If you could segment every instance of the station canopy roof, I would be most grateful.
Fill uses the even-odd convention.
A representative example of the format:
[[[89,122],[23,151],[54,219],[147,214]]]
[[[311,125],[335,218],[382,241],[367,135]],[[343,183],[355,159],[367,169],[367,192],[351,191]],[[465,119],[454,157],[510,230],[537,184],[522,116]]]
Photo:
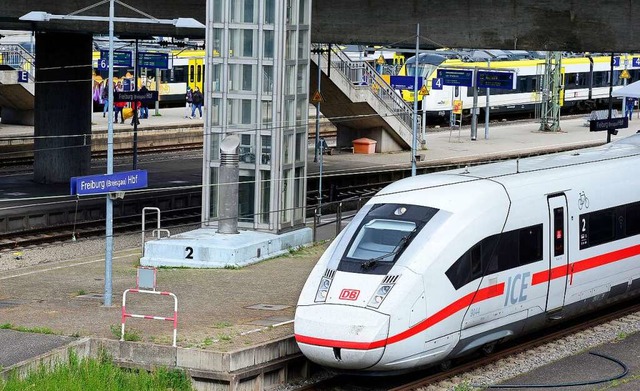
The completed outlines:
[[[612,96],[621,97],[627,97],[640,98],[640,81],[637,81],[617,90],[612,93]]]

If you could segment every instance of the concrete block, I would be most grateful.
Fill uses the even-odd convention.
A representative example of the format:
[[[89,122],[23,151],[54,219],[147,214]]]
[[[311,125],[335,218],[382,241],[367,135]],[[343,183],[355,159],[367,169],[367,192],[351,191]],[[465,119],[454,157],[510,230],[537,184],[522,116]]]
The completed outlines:
[[[229,369],[224,367],[224,354],[217,352],[209,351],[198,349],[193,349],[177,348],[177,357],[176,362],[177,366],[184,368],[197,369],[199,370],[221,372]]]

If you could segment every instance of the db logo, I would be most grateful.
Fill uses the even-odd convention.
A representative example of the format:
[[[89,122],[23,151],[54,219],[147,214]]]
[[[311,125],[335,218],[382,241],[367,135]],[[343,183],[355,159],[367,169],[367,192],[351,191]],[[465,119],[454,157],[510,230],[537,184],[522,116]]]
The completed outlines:
[[[351,289],[343,289],[340,294],[339,299],[342,300],[351,300],[353,301],[357,299],[359,295],[360,291],[359,290]]]

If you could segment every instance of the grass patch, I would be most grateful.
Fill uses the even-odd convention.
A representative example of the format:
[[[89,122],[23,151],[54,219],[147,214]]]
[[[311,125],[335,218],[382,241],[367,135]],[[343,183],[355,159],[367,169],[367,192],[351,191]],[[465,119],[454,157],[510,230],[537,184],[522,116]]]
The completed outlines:
[[[233,325],[229,322],[223,321],[222,322],[218,322],[213,325],[213,326],[215,329],[219,329],[226,328],[231,326]]]
[[[132,328],[125,328],[124,339],[126,341],[136,342],[142,340],[139,333],[136,329]],[[116,339],[120,340],[121,336],[121,326],[115,325],[111,325],[110,330],[112,334]]]
[[[85,390],[98,391],[115,391],[162,390],[189,391],[193,390],[189,377],[182,371],[160,368],[151,372],[140,370],[125,370],[114,365],[106,354],[102,354],[98,359],[79,359],[74,351],[70,351],[68,364],[56,364],[51,370],[41,367],[36,371],[31,373],[23,380],[18,379],[15,373],[4,382],[0,381],[0,389],[4,391],[34,390],[43,391],[63,390],[68,391],[81,391]]]
[[[81,289],[75,292],[75,296],[83,296],[87,294],[87,292],[85,290]]]
[[[31,327],[33,328],[12,325],[11,323],[7,323],[3,324],[0,324],[0,329],[14,330],[15,331],[35,333],[44,334],[56,334],[51,329],[44,327]]]
[[[230,335],[223,334],[219,334],[218,337],[220,341],[224,341],[228,342],[232,339]]]

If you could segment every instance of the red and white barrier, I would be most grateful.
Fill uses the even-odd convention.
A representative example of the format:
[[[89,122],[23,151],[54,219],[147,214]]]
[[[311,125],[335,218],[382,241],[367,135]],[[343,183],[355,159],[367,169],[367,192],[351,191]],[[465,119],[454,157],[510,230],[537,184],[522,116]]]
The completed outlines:
[[[173,347],[176,347],[177,337],[177,320],[178,318],[177,299],[176,295],[170,292],[164,292],[136,289],[126,289],[123,294],[121,326],[121,337],[120,341],[124,341],[125,329],[125,322],[127,317],[145,319],[161,320],[173,322]],[[149,315],[135,314],[126,312],[126,297],[129,292],[134,293],[141,293],[154,294],[173,297],[174,301],[174,317],[164,317]]]

